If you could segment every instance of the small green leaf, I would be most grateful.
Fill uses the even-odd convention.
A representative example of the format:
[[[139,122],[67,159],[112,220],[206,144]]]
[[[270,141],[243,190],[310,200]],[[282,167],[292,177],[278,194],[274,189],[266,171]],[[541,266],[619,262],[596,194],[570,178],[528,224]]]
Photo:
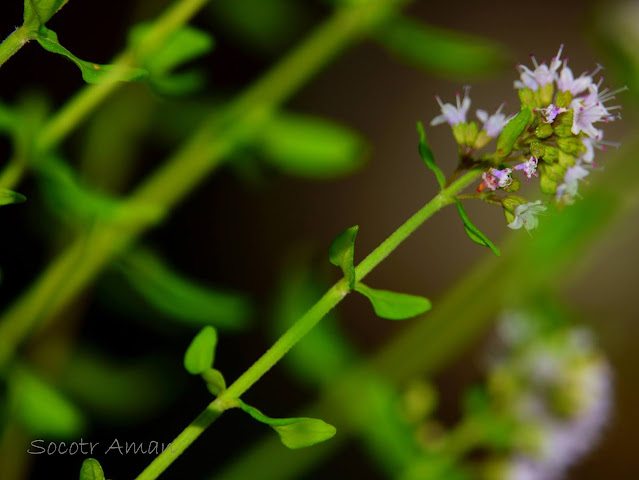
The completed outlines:
[[[504,68],[508,62],[508,58],[506,50],[503,46],[480,37],[470,35],[429,25],[412,19],[398,15],[384,22],[376,32],[376,38],[388,51],[411,64],[443,76],[451,76],[466,77],[470,75],[483,76]]]
[[[257,409],[248,405],[240,400],[240,408],[258,421],[266,424],[272,427],[278,434],[283,444],[287,447],[293,449],[308,447],[327,440],[333,437],[336,433],[335,427],[319,419],[304,417],[278,419],[269,417],[265,415]]]
[[[81,60],[60,44],[56,33],[43,26],[38,31],[34,38],[45,50],[64,56],[76,64],[80,69],[84,80],[88,83],[99,83],[108,78],[115,81],[137,81],[146,77],[147,73],[144,69],[126,67],[114,65],[103,65]]]
[[[417,316],[431,309],[431,304],[429,300],[423,297],[370,288],[362,283],[356,283],[355,290],[365,296],[370,300],[377,315],[382,318],[393,320],[401,320]]]
[[[190,344],[184,356],[184,366],[187,371],[194,375],[199,375],[212,368],[214,361],[215,351],[217,343],[217,332],[213,327],[207,326],[202,329],[195,337]]]
[[[24,24],[33,28],[38,28],[43,25],[69,1],[67,0],[24,0]]]
[[[510,154],[514,146],[517,139],[529,123],[531,116],[531,110],[525,107],[522,107],[521,111],[512,119],[508,122],[499,136],[497,142],[496,156],[503,158]]]
[[[247,325],[251,312],[251,306],[246,297],[238,293],[218,291],[197,283],[174,270],[150,250],[138,247],[124,256],[119,265],[120,270],[126,277],[128,282],[142,298],[158,312],[171,319],[196,326],[207,325],[234,330],[240,329]]]
[[[355,286],[356,278],[354,263],[354,248],[355,240],[359,227],[357,225],[347,229],[336,237],[331,244],[329,248],[329,259],[332,264],[341,268],[343,272],[348,285],[351,289]]]
[[[456,199],[457,208],[464,224],[465,231],[471,240],[483,246],[490,248],[496,256],[500,256],[500,250],[471,222],[460,201]]]
[[[208,389],[213,395],[217,395],[226,389],[226,382],[221,372],[218,370],[212,368],[200,374],[206,383]]]
[[[149,81],[154,88],[164,94],[182,94],[195,89],[203,83],[204,77],[201,73],[192,71],[175,74],[173,71],[190,61],[206,54],[214,47],[213,37],[208,33],[190,26],[184,26],[173,32],[164,42],[161,47],[151,52],[142,51],[143,58],[141,60],[142,65],[149,73]],[[151,29],[151,23],[142,23],[133,27],[129,36],[129,43],[136,49],[144,46],[144,39]]]
[[[10,379],[11,408],[15,416],[31,435],[56,438],[69,438],[77,436],[84,430],[86,422],[83,413],[63,395],[46,382],[23,367],[18,367]]]
[[[105,476],[102,468],[98,460],[92,458],[88,458],[83,461],[80,472],[79,480],[105,480]]]
[[[362,137],[348,128],[323,119],[297,114],[278,114],[265,124],[257,141],[257,146],[263,153],[266,161],[284,173],[301,177],[321,180],[342,177],[359,170],[364,165],[365,143]]]
[[[425,131],[421,122],[417,122],[417,127],[420,139],[418,150],[422,159],[430,170],[434,172],[438,183],[443,190],[446,184],[446,177],[440,168],[436,165],[433,153],[426,139]]]
[[[26,202],[26,197],[18,193],[4,188],[0,188],[0,206],[5,205],[20,203]]]

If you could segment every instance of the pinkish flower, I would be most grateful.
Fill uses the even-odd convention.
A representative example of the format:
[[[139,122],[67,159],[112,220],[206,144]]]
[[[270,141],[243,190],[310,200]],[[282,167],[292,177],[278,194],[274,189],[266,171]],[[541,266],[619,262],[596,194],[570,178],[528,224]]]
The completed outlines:
[[[514,166],[514,170],[523,170],[528,180],[530,180],[533,175],[536,177],[539,175],[536,172],[538,161],[536,158],[531,156],[529,160]]]
[[[514,83],[514,87],[518,89],[524,88],[528,88],[534,91],[556,80],[557,76],[556,72],[562,64],[560,57],[564,45],[561,45],[557,54],[551,61],[550,67],[544,62],[538,64],[534,56],[531,57],[535,70],[531,70],[527,67],[523,65],[518,65],[517,67],[520,72],[520,80],[516,80]]]
[[[502,131],[505,126],[515,115],[507,116],[501,113],[502,108],[506,104],[502,102],[494,114],[489,116],[486,111],[479,109],[476,112],[477,117],[483,122],[483,129],[489,137],[496,137]]]
[[[466,116],[471,104],[471,100],[468,96],[469,86],[464,87],[464,98],[462,102],[459,93],[456,94],[456,101],[457,107],[449,103],[443,104],[439,96],[435,97],[440,106],[442,113],[434,118],[430,123],[432,126],[441,124],[445,122],[452,126],[466,122]]]

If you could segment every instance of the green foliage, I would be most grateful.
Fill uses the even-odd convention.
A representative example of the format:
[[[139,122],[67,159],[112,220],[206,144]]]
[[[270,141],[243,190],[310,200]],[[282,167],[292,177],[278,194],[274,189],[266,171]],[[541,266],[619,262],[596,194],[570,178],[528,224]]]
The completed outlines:
[[[79,480],[105,480],[105,476],[102,468],[98,460],[92,458],[88,458],[83,461],[80,472]]]
[[[292,371],[298,381],[315,386],[328,384],[356,359],[356,354],[338,327],[334,308],[300,342],[297,347],[292,349],[283,360],[287,368]],[[307,262],[299,260],[286,268],[277,289],[275,305],[273,309],[273,337],[277,338],[287,329],[294,324],[327,289],[329,285],[324,276],[317,273]]]
[[[356,275],[354,265],[354,248],[356,236],[358,232],[359,226],[353,226],[338,235],[332,242],[329,248],[329,259],[332,264],[341,268],[349,288],[353,288],[356,281]]]
[[[373,306],[375,312],[379,317],[392,320],[401,320],[414,317],[430,310],[431,304],[429,300],[424,297],[381,290],[371,288],[359,282],[355,285],[355,290],[368,298]]]
[[[68,2],[68,0],[24,0],[24,23],[28,25],[36,25],[40,26],[44,24]]]
[[[433,26],[405,17],[397,15],[380,26],[376,32],[376,38],[387,49],[392,53],[411,64],[442,76],[461,76],[466,77],[470,75],[483,76],[504,68],[508,59],[505,49],[501,45],[482,38]]]
[[[152,87],[157,91],[164,94],[182,94],[190,92],[200,87],[204,79],[200,72],[194,71],[175,73],[175,71],[183,65],[211,51],[214,45],[213,37],[208,33],[189,26],[185,26],[173,32],[165,41],[160,49],[142,58],[142,66],[147,70],[149,75],[148,80]],[[133,27],[129,35],[129,41],[135,50],[137,46],[143,43],[145,37],[152,28],[151,23],[143,23]]]
[[[256,144],[263,154],[267,162],[284,173],[306,178],[325,180],[346,176],[360,169],[364,163],[365,143],[362,137],[346,127],[320,118],[296,114],[280,114],[274,116],[264,127],[259,134]]]
[[[26,197],[18,193],[4,188],[0,188],[0,206],[19,203],[22,203],[26,201]]]
[[[175,271],[147,249],[138,248],[125,255],[119,264],[119,268],[125,276],[128,282],[143,299],[159,313],[171,319],[190,326],[213,325],[220,328],[235,330],[245,327],[251,314],[251,305],[245,297],[239,294],[214,290],[198,284]]]
[[[85,428],[86,421],[82,412],[58,390],[25,368],[21,367],[15,369],[12,373],[9,384],[11,400],[11,410],[14,415],[31,435],[52,438],[72,438],[78,436]]]
[[[446,182],[446,178],[443,172],[436,164],[433,153],[427,141],[424,128],[421,122],[417,122],[417,128],[419,135],[419,143],[418,150],[421,157],[427,166],[435,175],[438,183],[441,189],[445,188]]]
[[[214,361],[215,351],[217,343],[217,332],[212,326],[205,327],[197,334],[188,347],[184,357],[184,366],[187,371],[194,375],[200,375],[212,368]]]
[[[491,249],[493,253],[497,256],[501,255],[500,251],[478,228],[471,222],[460,201],[456,199],[457,208],[464,225],[465,230],[469,238],[473,241],[483,246],[485,246]]]
[[[283,48],[295,38],[298,34],[302,33],[309,17],[307,13],[305,4],[296,0],[220,0],[210,3],[211,12],[222,28],[226,28],[236,41],[254,51],[256,50],[263,53],[272,53]]]
[[[531,112],[529,108],[522,106],[520,112],[512,119],[508,122],[497,139],[497,146],[496,155],[501,158],[505,157],[511,153],[518,138],[524,130],[530,121],[531,117]]]
[[[160,359],[151,357],[120,362],[99,352],[82,349],[71,357],[60,380],[60,385],[86,411],[106,419],[111,423],[138,422],[146,420],[172,401],[179,390],[181,376],[171,375],[173,366]]]
[[[114,65],[102,65],[81,60],[60,44],[56,33],[43,26],[41,26],[34,38],[45,50],[64,56],[76,64],[81,71],[83,79],[88,83],[100,83],[106,79],[122,81],[137,81],[142,79],[148,74],[144,69],[125,67]]]
[[[289,418],[272,418],[265,415],[255,408],[240,401],[240,408],[256,420],[272,427],[278,434],[283,444],[287,447],[293,449],[308,447],[327,440],[333,437],[336,433],[335,427],[319,419],[305,417]]]
[[[210,393],[216,396],[226,389],[226,382],[221,372],[218,370],[211,368],[200,374],[205,382]]]

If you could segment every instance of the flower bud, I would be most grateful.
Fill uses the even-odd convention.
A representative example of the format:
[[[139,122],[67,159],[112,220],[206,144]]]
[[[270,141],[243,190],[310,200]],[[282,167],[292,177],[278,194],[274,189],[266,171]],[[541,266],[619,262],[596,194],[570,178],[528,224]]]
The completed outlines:
[[[557,146],[564,152],[571,154],[577,154],[583,150],[583,146],[582,141],[577,137],[574,136],[566,138],[557,138]]]
[[[570,91],[561,91],[557,93],[555,100],[555,104],[557,107],[564,108],[569,108],[571,103],[573,99],[573,96]]]
[[[576,158],[572,155],[568,154],[561,150],[559,150],[558,153],[558,157],[557,164],[561,166],[565,169],[573,166],[576,164]],[[562,174],[562,179],[564,174],[565,176],[565,170]]]
[[[542,123],[536,128],[535,132],[535,136],[540,139],[543,139],[548,137],[552,135],[553,133],[553,129],[551,125],[547,123]]]
[[[546,106],[552,103],[554,91],[554,83],[548,83],[542,87],[538,90],[540,105]]]
[[[532,142],[530,145],[530,153],[533,157],[538,158],[542,157],[544,154],[545,148],[543,144],[539,142]]]
[[[567,138],[573,136],[573,134],[571,130],[571,126],[567,125],[559,125],[555,127],[554,128],[554,132],[558,137],[563,138]]]
[[[559,153],[559,149],[556,149],[558,148],[552,146],[546,145],[544,149],[544,153],[541,157],[545,162],[550,163],[557,161]]]

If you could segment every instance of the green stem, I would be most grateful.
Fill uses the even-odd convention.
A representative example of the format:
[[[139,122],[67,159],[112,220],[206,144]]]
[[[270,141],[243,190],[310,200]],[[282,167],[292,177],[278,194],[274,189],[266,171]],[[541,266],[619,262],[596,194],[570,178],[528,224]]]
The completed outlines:
[[[101,104],[107,97],[122,86],[122,82],[110,81],[108,78],[98,84],[87,85],[59,110],[43,127],[38,139],[38,147],[46,151],[54,148],[85,120],[88,114]],[[114,59],[113,63],[116,65],[130,67],[136,65],[160,48],[170,35],[190,20],[209,0],[177,0],[154,21],[152,27],[135,51],[130,48],[126,50]],[[114,69],[114,79],[118,74],[118,69]]]
[[[15,301],[0,319],[0,369],[4,368],[23,339],[40,324],[44,325],[90,283],[109,262],[149,228],[159,222],[161,218],[216,168],[233,149],[244,142],[269,119],[272,112],[340,51],[385,19],[402,0],[378,0],[340,10],[315,31],[309,38],[222,112],[205,121],[189,140],[134,192],[122,208],[123,212],[144,208],[155,210],[159,215],[145,215],[119,222],[112,219],[99,219],[89,235],[77,239],[51,263],[26,293]]]
[[[294,346],[333,308],[350,292],[345,279],[341,279],[331,288],[264,353],[260,358],[210,404],[205,411],[212,410],[220,414],[208,417],[207,428],[225,410],[236,406],[240,397],[265,374]],[[442,191],[402,225],[364,259],[356,268],[357,278],[361,279],[378,265],[432,215],[447,205],[453,203],[456,195],[480,176],[482,171],[470,171]],[[164,452],[160,454],[135,480],[153,480],[169,466],[179,454]],[[180,441],[180,454],[189,445],[184,442],[192,443],[206,428],[195,431],[190,428],[196,423],[201,426],[201,415],[179,435],[173,443]],[[186,435],[187,429],[191,434]]]
[[[0,45],[0,67],[21,48],[28,42],[28,31],[23,25],[9,35]]]

